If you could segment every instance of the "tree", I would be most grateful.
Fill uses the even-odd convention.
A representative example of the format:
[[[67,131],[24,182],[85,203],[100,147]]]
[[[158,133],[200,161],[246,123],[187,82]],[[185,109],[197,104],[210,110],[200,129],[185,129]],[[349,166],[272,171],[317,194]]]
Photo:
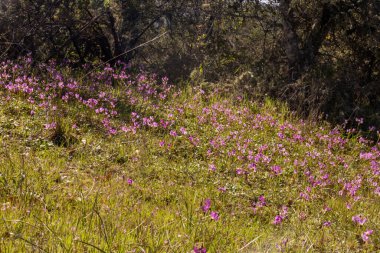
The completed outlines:
[[[289,77],[292,81],[296,80],[316,62],[316,58],[328,34],[332,32],[339,27],[341,28],[351,22],[355,15],[359,15],[364,12],[370,5],[369,1],[349,1],[345,0],[339,1],[311,1],[305,4],[301,1],[279,0],[279,8],[282,21],[284,38],[284,47],[288,61],[289,73]]]

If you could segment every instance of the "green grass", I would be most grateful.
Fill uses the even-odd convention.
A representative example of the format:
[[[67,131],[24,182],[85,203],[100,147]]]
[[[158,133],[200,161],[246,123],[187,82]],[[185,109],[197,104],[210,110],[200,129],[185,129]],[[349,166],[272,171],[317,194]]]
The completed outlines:
[[[163,118],[172,112],[175,122],[174,128],[186,127],[187,131],[199,138],[198,145],[191,144],[183,134],[174,138],[165,129],[144,127],[136,133],[109,135],[99,126],[101,118],[79,104],[60,104],[56,112],[37,110],[34,116],[30,115],[31,105],[21,96],[13,96],[9,101],[1,100],[0,108],[0,252],[191,252],[195,246],[204,247],[210,252],[372,252],[379,251],[380,199],[366,180],[372,178],[368,161],[359,160],[359,153],[371,149],[367,145],[359,143],[356,136],[346,139],[342,134],[330,134],[330,128],[324,123],[302,123],[282,105],[269,100],[261,105],[244,99],[238,102],[235,95],[215,94],[201,96],[195,89],[186,88],[182,93],[162,102],[141,100],[133,107],[123,104],[123,92],[113,91],[120,100],[116,124],[128,120],[131,111]],[[247,147],[256,153],[264,143],[268,147],[263,153],[272,159],[270,163],[258,166],[257,171],[244,175],[236,174],[236,168],[246,166],[247,161],[227,154],[240,146],[248,137],[251,141]],[[313,175],[320,176],[318,162],[324,163],[332,184],[314,188],[309,193],[311,200],[306,201],[299,196],[310,185],[303,171],[311,170]],[[362,175],[361,199],[354,202],[348,194],[338,195],[343,185],[336,182],[340,179],[352,180]],[[201,109],[218,104],[232,111],[214,109],[217,124],[213,125],[209,119],[203,124],[198,123],[198,116],[204,115]],[[211,140],[217,136],[234,136],[233,131],[237,132],[236,137],[231,137],[223,149],[213,150],[213,155],[207,155]],[[202,205],[207,198],[211,199],[211,210],[219,212],[220,218],[217,222],[201,210]],[[280,225],[272,224],[284,204],[290,210]],[[277,134],[282,123],[291,123],[296,130],[284,129],[287,139],[281,141]],[[327,150],[330,139],[341,136],[347,142],[342,149],[338,144]],[[368,221],[362,226],[352,223],[352,216],[358,214],[368,217]],[[254,212],[252,206],[262,194],[268,203]],[[54,118],[60,126],[55,130],[45,130],[43,124]],[[367,229],[375,230],[370,241],[364,242],[360,235]],[[270,167],[277,163],[284,169],[280,176],[273,176]],[[308,142],[291,142],[292,135],[299,131]],[[304,160],[306,164],[302,169],[294,165],[294,160]],[[253,127],[259,121],[252,116],[259,114],[266,118]],[[160,147],[160,141],[173,144],[169,147]],[[326,140],[316,137],[317,133],[329,136]],[[161,103],[159,111],[152,108],[154,103]],[[208,170],[211,163],[217,167],[215,172]],[[338,160],[342,158],[349,168],[345,168]],[[288,155],[281,155],[281,148],[287,149]],[[308,153],[319,153],[314,160]],[[330,221],[332,226],[323,226],[324,221]],[[332,211],[322,211],[325,206],[331,207]],[[352,209],[346,208],[346,203],[352,203]],[[78,124],[78,129],[70,128],[74,123]],[[183,113],[179,112],[176,108],[183,108]],[[218,123],[222,129],[215,129]]]

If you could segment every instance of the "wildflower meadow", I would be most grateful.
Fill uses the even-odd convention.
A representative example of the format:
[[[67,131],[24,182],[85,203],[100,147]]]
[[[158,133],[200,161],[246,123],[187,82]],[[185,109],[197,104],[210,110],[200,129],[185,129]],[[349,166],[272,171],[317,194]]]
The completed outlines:
[[[104,65],[100,69],[85,65],[78,70],[51,62],[33,67],[30,57],[17,61],[4,61],[0,66],[0,252],[276,252],[380,252],[380,155],[379,132],[375,126],[362,130],[363,119],[356,118],[357,127],[332,126],[322,120],[317,122],[300,119],[282,103],[273,100],[253,101],[246,94],[215,84],[173,84],[168,78],[132,69],[127,65],[121,63],[114,67]]]

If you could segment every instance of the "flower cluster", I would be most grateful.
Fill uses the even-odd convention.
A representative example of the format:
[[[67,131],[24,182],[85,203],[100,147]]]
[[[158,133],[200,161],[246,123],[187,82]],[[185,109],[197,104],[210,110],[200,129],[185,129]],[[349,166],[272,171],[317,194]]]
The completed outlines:
[[[210,181],[215,182],[215,195],[208,195],[219,204],[217,197],[230,198],[234,204],[229,209],[231,213],[245,212],[270,224],[284,224],[294,219],[306,221],[311,217],[318,217],[319,225],[332,228],[338,223],[331,215],[330,201],[340,200],[350,214],[348,220],[353,229],[363,228],[371,216],[363,212],[363,206],[372,204],[368,199],[378,199],[380,195],[380,143],[354,135],[358,133],[356,129],[344,129],[338,126],[333,129],[325,126],[312,126],[304,121],[295,121],[293,117],[278,116],[274,113],[264,109],[269,105],[242,100],[241,95],[237,100],[229,99],[231,95],[214,90],[210,92],[197,87],[181,90],[169,85],[167,78],[162,78],[144,73],[135,74],[125,65],[114,67],[107,66],[103,69],[77,77],[68,70],[53,63],[38,66],[39,72],[31,67],[29,60],[17,62],[8,61],[0,63],[0,91],[4,102],[17,98],[24,99],[31,109],[28,113],[28,117],[46,119],[41,130],[49,132],[58,129],[57,118],[65,114],[64,109],[71,105],[82,108],[88,115],[96,119],[97,125],[110,138],[127,138],[147,134],[158,137],[152,139],[146,149],[158,149],[148,153],[155,153],[167,158],[194,159],[200,171],[205,173]],[[220,220],[219,213],[212,208],[211,198],[207,198],[202,202],[200,215],[205,214],[214,221]],[[81,129],[82,123],[79,116],[72,124],[72,129]],[[363,241],[368,241],[373,230],[368,230],[361,235]],[[225,219],[229,214],[218,204],[218,211],[222,212]],[[312,213],[304,210],[313,205],[319,206]],[[194,252],[206,252],[205,248],[194,248]],[[133,180],[128,178],[127,185],[134,185]],[[358,124],[363,124],[363,119],[357,118]],[[377,131],[373,127],[368,131]],[[335,206],[331,205],[337,213]]]

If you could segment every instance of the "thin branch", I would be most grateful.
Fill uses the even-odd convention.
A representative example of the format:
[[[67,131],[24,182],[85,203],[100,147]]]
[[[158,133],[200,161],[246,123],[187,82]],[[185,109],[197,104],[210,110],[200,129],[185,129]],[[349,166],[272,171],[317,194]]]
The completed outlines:
[[[98,247],[94,245],[81,240],[75,240],[76,242],[80,242],[81,243],[92,247],[103,253],[105,253],[107,252]]]
[[[20,239],[26,242],[36,248],[40,250],[40,251],[47,252],[47,251],[43,249],[43,248],[32,242],[20,236],[15,237],[18,239]]]
[[[105,12],[101,12],[101,13],[94,17],[81,28],[78,32],[66,39],[62,45],[61,46],[57,51],[61,51],[64,47],[74,39],[80,35],[82,31],[83,31],[94,22],[101,17],[104,13]],[[53,56],[52,53],[46,60],[47,63]]]
[[[239,252],[246,248],[253,243],[259,239],[262,235],[261,235],[257,237],[252,240],[248,243],[238,250],[238,252]]]
[[[92,73],[95,69],[112,61],[124,55],[137,49],[147,45],[157,40],[162,37],[168,33],[168,31],[165,32],[157,36],[152,39],[141,44],[135,47],[120,54],[100,64],[92,70],[85,74],[83,77],[85,77]]]

